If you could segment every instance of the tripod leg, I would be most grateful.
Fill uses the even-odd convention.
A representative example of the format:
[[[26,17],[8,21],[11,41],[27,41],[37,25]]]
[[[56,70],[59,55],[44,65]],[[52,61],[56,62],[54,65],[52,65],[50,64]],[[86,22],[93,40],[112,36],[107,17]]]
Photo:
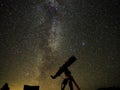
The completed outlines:
[[[80,90],[80,88],[72,76],[72,81],[77,88],[77,90]]]
[[[72,80],[70,80],[69,83],[70,90],[73,90],[73,87]]]
[[[62,83],[61,84],[61,90],[64,90],[65,86],[67,85],[68,79],[64,79]]]

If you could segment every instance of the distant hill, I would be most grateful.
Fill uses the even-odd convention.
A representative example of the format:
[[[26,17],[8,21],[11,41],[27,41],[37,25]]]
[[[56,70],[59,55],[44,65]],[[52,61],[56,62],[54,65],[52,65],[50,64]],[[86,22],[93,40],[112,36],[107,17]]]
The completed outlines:
[[[96,90],[120,90],[120,87],[109,87],[107,88],[99,88]]]

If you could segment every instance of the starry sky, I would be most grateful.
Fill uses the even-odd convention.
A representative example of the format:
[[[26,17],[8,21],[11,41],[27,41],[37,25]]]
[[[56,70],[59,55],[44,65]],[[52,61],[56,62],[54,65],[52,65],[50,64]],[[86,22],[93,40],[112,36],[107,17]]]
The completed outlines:
[[[108,87],[113,86],[120,87],[120,37],[119,39],[120,33],[120,0],[0,0],[0,87],[2,87],[7,81],[11,90],[23,90],[23,84],[32,85],[39,85],[41,90],[60,90],[60,85],[64,77],[63,75],[54,80],[50,79],[50,75],[55,73],[59,68],[63,64],[64,64],[67,59],[73,55],[76,55],[77,61],[72,65],[69,68],[73,76],[78,84],[82,90],[95,90],[100,87]],[[50,7],[54,7],[55,10],[50,9]]]

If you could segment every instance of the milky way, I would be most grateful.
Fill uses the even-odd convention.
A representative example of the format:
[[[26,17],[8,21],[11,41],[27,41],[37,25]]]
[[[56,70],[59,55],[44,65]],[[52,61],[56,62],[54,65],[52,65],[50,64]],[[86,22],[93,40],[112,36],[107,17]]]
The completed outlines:
[[[7,81],[11,90],[22,90],[24,84],[33,85],[39,85],[42,90],[60,90],[60,85],[64,77],[63,75],[54,80],[50,79],[50,75],[55,73],[60,67],[70,56],[74,55],[77,57],[77,61],[72,65],[69,68],[73,76],[78,84],[82,90],[95,90],[100,87],[110,87],[114,86],[119,87],[120,75],[120,54],[119,56],[120,50],[120,38],[119,40],[120,32],[120,15],[119,11],[120,9],[120,5],[119,0],[111,0],[113,1],[107,0],[103,1],[99,0],[37,0],[39,1],[31,0],[0,0],[0,61],[0,88]]]

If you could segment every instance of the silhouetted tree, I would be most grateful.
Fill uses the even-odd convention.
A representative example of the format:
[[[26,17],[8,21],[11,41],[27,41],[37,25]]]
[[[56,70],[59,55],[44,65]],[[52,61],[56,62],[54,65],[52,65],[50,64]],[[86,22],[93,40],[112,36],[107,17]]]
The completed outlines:
[[[2,90],[10,90],[8,86],[8,83],[5,83],[1,89]]]

